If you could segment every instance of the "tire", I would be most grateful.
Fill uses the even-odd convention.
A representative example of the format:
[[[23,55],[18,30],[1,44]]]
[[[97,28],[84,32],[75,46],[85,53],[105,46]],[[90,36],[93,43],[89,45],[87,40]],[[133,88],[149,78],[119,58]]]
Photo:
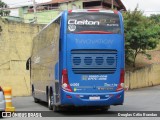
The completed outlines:
[[[35,98],[35,96],[34,87],[32,85],[32,95],[34,99],[34,102],[37,103],[39,102],[39,99]]]
[[[0,111],[0,118],[2,118],[2,111]]]
[[[2,115],[3,112],[6,112],[4,111],[0,111],[0,118],[3,118]]]
[[[48,106],[49,110],[53,110],[53,101],[51,100],[53,96],[52,92],[49,92],[48,95]]]
[[[38,99],[34,97],[34,101],[35,103],[39,103],[39,99]]]
[[[60,112],[60,106],[53,105],[53,111],[56,112]]]
[[[54,99],[53,101],[54,97],[53,99],[53,93],[51,89],[50,92],[48,94],[48,106],[49,110],[53,110],[55,112],[59,112],[60,110],[60,106],[58,106],[54,105],[54,101],[53,103]]]
[[[103,112],[107,112],[109,110],[110,106],[105,106],[107,107],[102,107],[101,110]]]

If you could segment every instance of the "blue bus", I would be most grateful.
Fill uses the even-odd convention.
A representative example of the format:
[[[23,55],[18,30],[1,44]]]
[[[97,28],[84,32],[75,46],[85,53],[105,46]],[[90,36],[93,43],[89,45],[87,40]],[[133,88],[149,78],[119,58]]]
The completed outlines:
[[[32,94],[35,102],[42,101],[48,102],[48,106],[50,110],[53,109],[53,111],[59,111],[63,107],[75,106],[76,107],[93,107],[98,108],[102,110],[108,110],[111,105],[122,105],[124,100],[124,35],[123,20],[122,15],[119,11],[105,10],[71,10],[69,11],[64,11],[55,19],[40,31],[34,39],[31,60],[31,74]]]

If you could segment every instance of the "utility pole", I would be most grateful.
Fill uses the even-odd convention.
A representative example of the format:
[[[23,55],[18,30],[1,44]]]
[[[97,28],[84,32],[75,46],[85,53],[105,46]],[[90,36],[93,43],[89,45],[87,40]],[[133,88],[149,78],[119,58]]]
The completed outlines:
[[[111,8],[113,11],[113,0],[111,0],[111,5],[112,3]]]
[[[34,22],[37,23],[37,19],[36,8],[36,2],[37,1],[33,0],[33,4],[34,14]]]

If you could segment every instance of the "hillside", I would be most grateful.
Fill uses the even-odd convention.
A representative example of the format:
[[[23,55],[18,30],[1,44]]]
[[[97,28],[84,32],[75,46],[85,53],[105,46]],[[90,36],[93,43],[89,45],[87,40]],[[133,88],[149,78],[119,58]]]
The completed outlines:
[[[129,71],[127,70],[132,70],[144,67],[155,63],[160,63],[160,50],[157,50],[153,51],[149,51],[148,54],[149,54],[153,57],[152,58],[151,60],[148,60],[146,56],[142,54],[139,54],[136,59],[136,68],[134,68],[130,65],[126,65],[126,70]]]

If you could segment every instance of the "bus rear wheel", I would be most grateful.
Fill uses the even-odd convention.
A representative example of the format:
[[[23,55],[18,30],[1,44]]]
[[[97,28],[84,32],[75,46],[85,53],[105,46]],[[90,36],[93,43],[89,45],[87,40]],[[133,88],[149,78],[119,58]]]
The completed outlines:
[[[53,110],[55,112],[59,112],[60,111],[60,107],[55,105],[54,106],[53,100],[53,96],[52,91],[50,94],[49,92],[48,99],[48,106],[49,110]]]
[[[60,106],[53,105],[53,111],[55,112],[59,112],[60,110]]]
[[[48,95],[48,106],[49,110],[53,110],[53,98],[52,100],[53,95],[51,91]]]
[[[38,101],[40,100],[34,97],[34,102],[36,103],[40,102]]]
[[[5,111],[0,111],[0,118],[3,118],[2,113]]]
[[[110,107],[111,106],[105,106],[107,107],[102,107],[101,110],[103,112],[107,112]]]

